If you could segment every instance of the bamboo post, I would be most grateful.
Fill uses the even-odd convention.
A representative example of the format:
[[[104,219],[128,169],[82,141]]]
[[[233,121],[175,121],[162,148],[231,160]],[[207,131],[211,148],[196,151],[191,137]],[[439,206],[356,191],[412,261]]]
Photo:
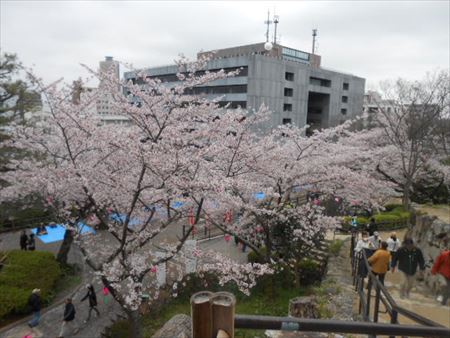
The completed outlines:
[[[227,337],[223,334],[226,333],[229,338],[234,338],[234,328],[235,306],[236,300],[233,294],[226,292],[218,292],[213,295],[212,300],[212,312],[213,320],[212,337]]]
[[[211,301],[213,293],[206,291],[202,291],[193,295],[190,300],[191,306],[192,330],[192,338],[212,338],[212,310]]]

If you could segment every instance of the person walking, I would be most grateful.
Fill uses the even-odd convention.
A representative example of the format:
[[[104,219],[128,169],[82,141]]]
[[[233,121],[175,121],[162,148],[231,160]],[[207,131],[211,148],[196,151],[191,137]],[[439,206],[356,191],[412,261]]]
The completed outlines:
[[[72,324],[76,313],[74,305],[72,304],[72,300],[71,298],[67,298],[65,302],[65,306],[64,313],[63,321],[61,327],[60,333],[58,337],[59,338],[64,338],[68,333],[71,329],[73,330]]]
[[[367,231],[368,229],[369,236],[373,236],[375,232],[379,231],[378,230],[378,227],[375,221],[375,219],[373,216],[370,220],[370,222],[367,226]]]
[[[97,299],[96,294],[94,288],[92,284],[88,284],[86,287],[88,291],[86,295],[80,300],[83,301],[87,299],[89,300],[89,310],[87,319],[83,322],[87,323],[90,320],[91,314],[93,310],[96,312],[97,316],[101,316],[97,308]]]
[[[385,285],[384,284],[385,275],[389,268],[390,258],[391,260],[391,255],[388,250],[387,251],[388,246],[387,242],[383,241],[381,243],[381,248],[376,251],[368,260],[369,264],[371,265],[371,269],[373,273],[377,276],[381,283],[381,284]]]
[[[375,231],[368,239],[371,244],[372,249],[377,250],[381,247],[381,244],[382,240],[377,231]]]
[[[29,297],[28,304],[31,309],[33,313],[33,315],[32,320],[28,322],[28,325],[31,329],[39,324],[40,317],[41,303],[40,293],[40,289],[33,289],[31,296]]]
[[[364,231],[363,233],[362,231],[362,235],[361,239],[359,239],[354,250],[355,254],[356,255],[364,249],[366,249],[373,250],[374,248],[372,242],[369,241],[368,233]]]
[[[389,253],[390,251],[391,257],[393,257],[401,246],[401,242],[400,239],[397,238],[396,232],[392,232],[390,236],[387,240],[388,248]]]
[[[420,249],[415,246],[413,241],[410,237],[404,240],[404,245],[398,250],[393,258],[391,265],[393,274],[394,273],[398,262],[398,268],[403,274],[404,279],[400,291],[400,298],[409,298],[410,292],[414,285],[415,275],[418,267],[420,267],[421,272],[425,271],[425,264],[422,252]]]
[[[28,242],[28,250],[30,251],[34,251],[35,249],[35,235],[32,233],[31,232]]]
[[[436,259],[432,268],[431,272],[433,275],[440,274],[445,278],[446,282],[446,286],[444,286],[444,290],[443,297],[441,303],[443,306],[447,305],[447,302],[450,297],[450,250],[448,249],[442,252]]]
[[[28,238],[28,237],[25,230],[23,230],[20,237],[20,246],[21,250],[27,250]]]

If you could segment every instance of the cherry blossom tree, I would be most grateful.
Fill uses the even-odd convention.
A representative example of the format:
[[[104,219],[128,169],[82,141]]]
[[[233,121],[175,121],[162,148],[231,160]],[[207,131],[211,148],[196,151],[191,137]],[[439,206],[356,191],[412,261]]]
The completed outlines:
[[[378,179],[374,175],[376,159],[384,155],[380,150],[374,151],[370,142],[364,140],[365,131],[357,132],[350,131],[351,121],[342,125],[315,133],[310,137],[305,137],[304,130],[293,127],[281,127],[256,141],[257,146],[249,140],[241,130],[236,133],[235,140],[236,146],[218,155],[227,158],[242,159],[222,173],[228,187],[233,193],[227,195],[227,206],[231,206],[237,216],[235,222],[219,222],[215,224],[224,231],[237,237],[250,248],[266,263],[276,262],[295,267],[300,260],[325,237],[326,232],[335,229],[340,220],[326,215],[319,199],[312,200],[306,203],[298,196],[305,194],[306,190],[319,191],[322,199],[332,198],[348,204],[355,203],[381,209],[383,200],[393,193],[391,185]],[[257,200],[254,192],[264,192],[263,200]],[[298,276],[298,270],[293,268],[294,275]]]
[[[208,223],[221,229],[228,235],[235,235],[265,260],[265,264],[237,264],[212,252],[195,252],[202,262],[198,271],[215,271],[223,283],[233,280],[244,293],[256,283],[256,277],[273,271],[269,263],[300,258],[304,247],[311,246],[337,224],[337,219],[325,215],[319,201],[303,204],[297,202],[298,189],[312,187],[326,196],[378,207],[383,196],[390,193],[390,185],[375,178],[369,168],[382,152],[373,150],[364,139],[364,133],[349,131],[350,123],[315,133],[307,139],[304,130],[293,127],[281,127],[266,135],[258,128],[271,113],[263,106],[257,111],[220,108],[216,101],[189,94],[193,88],[235,75],[235,72],[197,72],[205,68],[208,60],[201,58],[193,63],[183,58],[177,62],[179,69],[178,82],[167,84],[137,72],[140,81],[123,83],[113,77],[113,72],[99,73],[91,71],[100,81],[99,89],[72,100],[72,88],[57,83],[45,88],[44,92],[51,114],[45,126],[38,127],[16,126],[14,146],[32,151],[35,155],[22,161],[13,161],[6,179],[12,184],[1,193],[4,200],[37,191],[64,217],[85,218],[100,231],[95,235],[81,235],[75,221],[73,225],[75,240],[85,259],[127,314],[131,323],[133,337],[141,337],[138,311],[144,291],[157,298],[158,291],[145,281],[163,264],[182,254],[182,248],[195,227]],[[115,112],[131,122],[126,126],[105,124],[92,107],[103,97],[108,97]],[[292,237],[293,256],[286,250],[280,256],[280,232]],[[257,192],[263,192],[265,197],[261,200],[254,198]],[[155,244],[165,252],[161,255],[155,254]],[[192,221],[186,230],[181,232],[189,217]]]
[[[392,82],[386,82],[381,85],[383,97],[391,104],[387,106],[379,103],[379,111],[377,115],[377,125],[379,129],[370,132],[373,136],[373,142],[390,148],[377,167],[378,172],[386,179],[394,183],[403,194],[403,203],[406,209],[410,207],[411,198],[423,182],[433,182],[437,188],[443,185],[448,187],[450,183],[450,167],[444,163],[450,156],[448,148],[450,137],[449,128],[450,114],[449,109],[450,103],[449,70],[430,73],[421,81],[409,81],[402,79]]]
[[[207,60],[202,58],[194,62],[182,59],[178,62],[179,70],[179,82],[169,86],[157,79],[151,79],[139,74],[145,84],[121,83],[110,73],[92,73],[100,79],[99,91],[87,93],[72,102],[72,88],[56,83],[43,89],[51,114],[44,127],[16,126],[13,142],[16,147],[32,151],[36,156],[10,163],[14,170],[5,178],[12,184],[2,192],[2,199],[13,198],[36,191],[64,216],[76,219],[87,217],[101,230],[97,235],[82,235],[74,224],[75,237],[86,262],[95,272],[127,314],[132,324],[132,337],[141,337],[138,314],[142,294],[149,289],[144,285],[144,278],[158,266],[180,254],[183,245],[199,221],[203,208],[209,201],[220,202],[219,196],[225,193],[224,184],[214,174],[213,167],[229,167],[230,163],[216,161],[215,156],[233,139],[233,132],[225,133],[225,139],[214,136],[240,123],[243,114],[220,108],[217,103],[197,96],[185,95],[193,87],[235,75],[221,71],[214,73],[205,72],[200,75],[196,72],[205,67]],[[105,125],[92,106],[107,95],[116,114],[126,117],[130,122],[129,126]],[[238,274],[234,280],[245,279],[253,272],[257,275],[270,271],[263,266],[243,266],[247,275]],[[181,237],[170,234],[181,234],[181,225],[185,223],[191,209],[195,209],[194,222]],[[152,244],[155,240],[164,251],[164,256],[156,256]],[[127,88],[128,97],[116,89]],[[250,120],[258,120],[260,114],[256,113]],[[249,283],[240,284],[243,288]]]

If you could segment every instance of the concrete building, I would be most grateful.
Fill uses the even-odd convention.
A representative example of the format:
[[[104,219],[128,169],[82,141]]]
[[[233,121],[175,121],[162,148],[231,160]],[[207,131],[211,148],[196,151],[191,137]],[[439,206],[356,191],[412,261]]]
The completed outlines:
[[[239,75],[229,78],[212,82],[205,86],[194,88],[193,93],[203,94],[210,98],[221,96],[220,104],[224,105],[229,104],[233,108],[238,106],[249,109],[257,109],[263,104],[267,105],[273,113],[270,120],[264,127],[269,130],[279,125],[291,123],[301,127],[307,124],[311,126],[310,130],[318,128],[324,128],[336,125],[363,112],[363,104],[365,79],[352,75],[329,70],[321,67],[321,56],[275,44],[271,50],[266,50],[263,43],[249,45],[198,53],[198,57],[206,55],[212,57],[207,66],[210,71],[223,69],[229,71],[240,69]],[[177,75],[178,69],[176,65],[144,69],[146,76],[159,79],[169,84],[178,81]],[[136,72],[126,72],[124,76],[126,80],[138,81]]]
[[[110,92],[104,93],[102,91],[103,86],[105,85],[101,79],[98,88],[82,86],[79,81],[74,81],[72,92],[72,103],[79,103],[84,95],[93,95],[98,94],[97,100],[87,108],[89,113],[94,113],[99,114],[101,119],[104,124],[129,124],[129,119],[125,116],[119,114],[114,107],[113,102],[113,96]],[[106,73],[111,72],[118,82],[120,80],[119,63],[110,56],[106,56],[104,61],[99,61],[99,71],[102,73]],[[116,93],[121,94],[121,89],[118,85]]]

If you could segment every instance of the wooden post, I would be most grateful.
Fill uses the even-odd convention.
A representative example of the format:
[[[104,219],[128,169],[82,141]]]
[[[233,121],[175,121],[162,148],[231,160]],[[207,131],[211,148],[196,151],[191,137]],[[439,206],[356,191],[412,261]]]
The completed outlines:
[[[203,291],[197,293],[192,296],[190,301],[191,303],[192,332],[192,338],[212,338],[212,310],[211,301],[213,293],[207,291]]]
[[[218,292],[213,295],[212,300],[212,310],[213,320],[212,337],[217,337],[220,330],[221,337],[225,337],[223,331],[227,334],[229,338],[234,338],[234,328],[235,306],[236,300],[233,294],[226,292]]]

